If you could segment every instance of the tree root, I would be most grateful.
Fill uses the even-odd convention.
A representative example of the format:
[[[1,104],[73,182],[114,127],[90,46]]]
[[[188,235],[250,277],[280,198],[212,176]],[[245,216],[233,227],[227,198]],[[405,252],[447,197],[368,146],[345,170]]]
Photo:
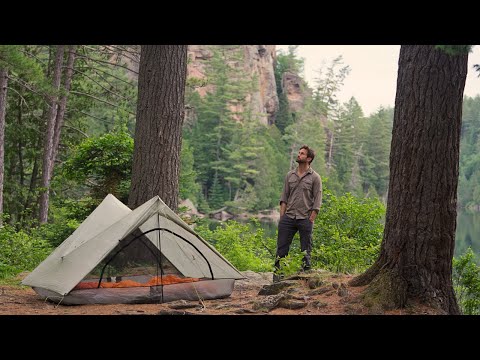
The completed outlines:
[[[407,300],[407,294],[408,284],[395,269],[383,269],[378,274],[370,283],[370,285],[363,291],[363,301],[366,307],[380,307],[384,310],[391,310],[405,307]]]
[[[380,266],[378,265],[378,261],[372,265],[366,272],[357,276],[348,282],[348,285],[354,287],[359,286],[363,286],[368,284],[376,277],[380,270]]]

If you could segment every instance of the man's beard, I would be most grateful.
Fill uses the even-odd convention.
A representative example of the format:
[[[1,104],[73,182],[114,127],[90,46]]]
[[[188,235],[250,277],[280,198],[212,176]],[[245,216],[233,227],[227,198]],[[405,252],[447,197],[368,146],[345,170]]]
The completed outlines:
[[[300,164],[301,163],[307,163],[307,160],[302,160],[297,158],[296,161],[296,162]]]

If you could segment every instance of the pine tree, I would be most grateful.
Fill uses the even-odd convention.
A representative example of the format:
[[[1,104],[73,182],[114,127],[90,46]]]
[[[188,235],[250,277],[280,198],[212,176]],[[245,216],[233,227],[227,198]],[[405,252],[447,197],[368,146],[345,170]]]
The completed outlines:
[[[354,192],[358,191],[361,184],[358,161],[362,150],[360,139],[358,137],[358,128],[363,118],[363,112],[357,101],[352,97],[348,103],[345,103],[344,107],[341,111],[337,121],[336,134],[337,139],[334,146],[334,163],[338,175],[338,179],[342,185],[345,192]]]
[[[177,211],[178,201],[178,180],[179,176],[182,128],[184,117],[184,97],[187,68],[187,45],[147,45],[142,47],[139,80],[139,89],[131,185],[129,200],[129,207],[135,208],[157,195],[173,210]]]
[[[388,109],[380,108],[375,114],[370,117],[369,121],[368,140],[366,144],[366,151],[363,172],[363,177],[366,182],[365,188],[367,189],[373,186],[378,194],[382,197],[386,195],[388,186],[389,168],[389,159],[391,135],[392,123],[393,118],[392,109]]]
[[[252,87],[253,79],[248,77],[242,69],[234,65],[243,64],[243,52],[240,46],[211,46],[212,57],[206,65],[207,83],[213,85],[213,91],[207,94],[203,99],[199,99],[197,107],[196,121],[186,133],[194,152],[194,167],[202,187],[202,193],[205,194],[210,206],[214,208],[214,204],[218,204],[221,194],[226,196],[225,200],[232,200],[238,185],[242,181],[234,175],[234,166],[242,166],[229,161],[235,148],[233,141],[235,137],[241,130],[241,123],[244,119],[243,113],[249,111],[246,98]],[[213,204],[210,200],[211,194],[216,194]],[[211,190],[216,180],[215,191]]]
[[[460,138],[463,94],[467,72],[468,52],[450,55],[433,46],[417,45],[401,46],[400,54],[390,159],[390,174],[384,235],[378,259],[365,273],[353,279],[351,285],[369,285],[364,292],[364,301],[385,308],[402,308],[411,301],[417,301],[437,308],[448,314],[460,314],[452,283],[452,262],[455,240],[457,194]]]

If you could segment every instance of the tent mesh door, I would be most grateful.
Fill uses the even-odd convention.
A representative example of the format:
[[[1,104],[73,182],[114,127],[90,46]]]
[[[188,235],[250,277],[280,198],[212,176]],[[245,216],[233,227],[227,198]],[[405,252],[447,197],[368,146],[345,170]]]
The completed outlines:
[[[77,285],[75,289],[108,288],[141,287],[139,286],[148,287],[163,284],[176,283],[190,281],[182,275],[149,239],[146,235],[143,235],[140,231],[136,231],[123,240],[112,250],[108,256],[104,259]]]

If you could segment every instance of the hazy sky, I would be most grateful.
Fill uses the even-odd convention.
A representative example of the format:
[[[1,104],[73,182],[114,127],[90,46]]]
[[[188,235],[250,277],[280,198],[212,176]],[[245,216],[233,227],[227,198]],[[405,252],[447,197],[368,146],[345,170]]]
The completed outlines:
[[[338,99],[342,102],[346,102],[353,96],[357,99],[366,116],[377,110],[381,105],[394,107],[400,45],[300,45],[297,52],[298,57],[305,58],[305,78],[312,88],[314,84],[314,79],[318,77],[318,71],[322,66],[322,61],[325,67],[330,65],[332,60],[342,54],[344,64],[350,66],[350,72],[346,78],[342,89],[338,94]],[[480,82],[479,73],[473,69],[473,64],[480,64],[480,45],[476,45],[469,56],[468,72],[464,94],[470,96],[480,95]],[[288,45],[277,45],[277,49],[288,50]]]

